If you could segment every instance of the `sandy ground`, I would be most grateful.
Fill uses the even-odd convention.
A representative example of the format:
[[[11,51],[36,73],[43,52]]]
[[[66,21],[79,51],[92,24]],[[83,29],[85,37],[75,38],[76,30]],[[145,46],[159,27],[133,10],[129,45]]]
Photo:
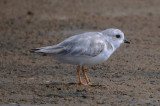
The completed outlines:
[[[156,105],[160,105],[160,41],[160,0],[136,0],[132,1],[126,0],[121,1],[113,0],[0,0],[0,104],[38,104],[75,105],[93,105],[91,106],[100,105],[145,105],[149,106]],[[76,70],[76,66],[66,64],[62,64],[55,61],[49,56],[44,56],[37,54],[31,54],[29,51],[34,48],[56,44],[75,34],[82,33],[88,31],[100,31],[110,27],[119,28],[125,33],[125,37],[131,41],[131,45],[124,44],[111,56],[109,60],[102,64],[91,66],[86,66],[86,72],[93,85],[91,86],[80,86],[77,84],[78,78]]]

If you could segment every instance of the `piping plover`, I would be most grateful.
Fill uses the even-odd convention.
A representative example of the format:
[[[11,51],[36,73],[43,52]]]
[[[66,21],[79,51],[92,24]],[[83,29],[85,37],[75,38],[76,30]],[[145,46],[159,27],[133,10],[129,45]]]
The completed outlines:
[[[121,30],[113,28],[109,28],[100,32],[88,32],[81,34],[75,35],[67,39],[56,45],[49,46],[37,48],[32,50],[32,52],[39,53],[43,53],[52,55],[54,59],[60,62],[64,63],[73,64],[77,65],[77,71],[79,79],[79,84],[82,85],[84,84],[81,79],[80,75],[80,71],[82,68],[82,71],[88,85],[90,85],[91,84],[87,77],[87,76],[84,69],[84,65],[91,64],[98,64],[103,62],[107,60],[119,46],[123,43],[130,43],[129,41],[124,38],[124,34]]]

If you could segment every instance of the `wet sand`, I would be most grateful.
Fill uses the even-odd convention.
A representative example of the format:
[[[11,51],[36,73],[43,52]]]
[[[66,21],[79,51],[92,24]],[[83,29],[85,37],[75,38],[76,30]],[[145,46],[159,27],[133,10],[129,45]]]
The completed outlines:
[[[27,104],[38,105],[42,104],[67,105],[94,105],[119,105],[160,105],[160,41],[160,20],[160,0],[155,0],[153,1],[149,0],[141,1],[137,0],[131,1],[125,0],[117,2],[117,0],[87,0],[89,1],[81,0],[77,1],[73,0],[51,0],[11,0],[13,1],[5,0],[1,0],[0,3],[0,104]],[[131,41],[131,45],[123,44],[105,63],[92,66],[86,66],[86,72],[93,85],[91,86],[81,86],[77,84],[78,80],[76,66],[72,65],[64,64],[54,61],[51,56],[45,56],[37,54],[33,54],[28,51],[33,48],[52,45],[56,44],[73,35],[89,31],[100,31],[111,27],[118,28],[124,32],[127,39]]]

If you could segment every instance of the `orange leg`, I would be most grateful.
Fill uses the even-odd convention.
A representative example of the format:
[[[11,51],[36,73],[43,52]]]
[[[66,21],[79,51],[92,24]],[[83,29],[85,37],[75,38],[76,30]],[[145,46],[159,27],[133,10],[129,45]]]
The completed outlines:
[[[85,78],[88,85],[91,85],[90,81],[89,81],[87,76],[85,72],[84,66],[82,66],[82,71]]]
[[[81,67],[77,66],[77,72],[79,79],[79,85],[84,85],[84,84],[81,79],[80,74],[80,68]]]

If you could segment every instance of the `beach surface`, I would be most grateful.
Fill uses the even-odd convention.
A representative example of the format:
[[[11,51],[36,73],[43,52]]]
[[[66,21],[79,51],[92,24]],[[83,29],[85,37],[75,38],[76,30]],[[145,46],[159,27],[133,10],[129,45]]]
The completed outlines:
[[[77,105],[88,106],[111,105],[116,106],[133,105],[148,105],[146,106],[160,105],[160,27],[160,0],[140,0],[131,1],[125,0],[117,2],[117,0],[0,0],[0,104],[7,106],[11,106],[7,104],[15,106],[39,105],[41,104],[50,105],[66,105],[70,106]],[[52,57],[39,54],[30,53],[30,50],[34,48],[53,45],[58,43],[73,35],[91,31],[100,31],[108,28],[116,28],[120,29],[125,33],[125,37],[132,43],[128,44],[122,44],[120,48],[105,62],[101,64],[90,66],[85,66],[86,73],[93,85],[89,86],[86,85],[82,86],[78,85],[78,78],[76,68],[76,66],[57,62]],[[82,77],[84,81],[85,82],[84,77]]]

